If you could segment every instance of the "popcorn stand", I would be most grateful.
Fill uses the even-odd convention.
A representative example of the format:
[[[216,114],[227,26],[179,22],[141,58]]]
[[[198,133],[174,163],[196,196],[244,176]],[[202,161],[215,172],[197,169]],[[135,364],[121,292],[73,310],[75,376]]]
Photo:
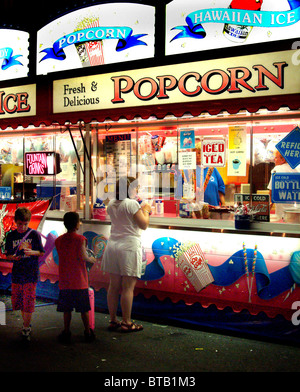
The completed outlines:
[[[151,204],[152,210],[149,227],[142,235],[145,271],[136,288],[133,312],[136,316],[184,322],[209,327],[299,342],[300,256],[300,84],[299,63],[296,50],[271,51],[261,55],[254,54],[141,68],[101,73],[97,70],[86,76],[80,76],[80,68],[111,63],[108,38],[101,34],[98,20],[85,18],[83,25],[70,13],[74,29],[63,39],[60,31],[54,34],[54,22],[38,32],[38,59],[37,74],[52,73],[55,66],[62,70],[65,63],[56,59],[63,53],[70,65],[79,69],[77,76],[66,79],[55,78],[29,94],[37,104],[34,112],[27,111],[25,116],[11,117],[8,112],[1,122],[2,186],[4,182],[6,161],[14,167],[10,187],[16,186],[12,196],[24,197],[27,184],[34,184],[34,197],[53,197],[51,207],[43,224],[42,233],[58,236],[64,232],[62,218],[66,210],[77,210],[82,218],[81,232],[88,240],[88,247],[96,254],[97,262],[89,272],[90,285],[95,289],[96,309],[107,310],[106,293],[109,277],[101,271],[101,261],[110,232],[110,222],[105,207],[114,194],[116,177],[126,175],[137,178],[137,198]],[[41,278],[38,288],[38,295],[56,299],[58,292],[58,257],[55,247],[40,268]],[[216,24],[229,48],[242,43],[231,39],[235,30],[232,19],[239,2],[222,1],[232,22]],[[124,45],[133,45],[143,39],[148,45],[140,45],[139,55],[151,57],[153,31],[149,30],[146,37],[122,41]],[[174,37],[174,48],[170,39],[166,39],[166,55],[176,50],[178,41],[186,39],[189,48],[193,28],[189,25],[184,34]],[[9,287],[10,267],[4,256],[0,265],[0,288]],[[98,45],[78,43],[88,29]],[[240,33],[244,40],[254,39],[256,24]],[[141,18],[154,14],[153,9],[135,4],[135,12],[141,7]],[[17,186],[15,167],[20,167],[21,186]],[[275,159],[278,150],[284,159],[281,168]],[[133,27],[133,34],[142,35],[140,24]],[[78,58],[75,62],[68,58],[72,49]],[[171,23],[167,9],[167,32]],[[95,13],[101,10],[101,6],[94,6]],[[121,45],[120,35],[113,38]],[[111,34],[124,34],[115,30]],[[3,97],[12,93],[4,91]],[[53,100],[47,103],[48,95]]]

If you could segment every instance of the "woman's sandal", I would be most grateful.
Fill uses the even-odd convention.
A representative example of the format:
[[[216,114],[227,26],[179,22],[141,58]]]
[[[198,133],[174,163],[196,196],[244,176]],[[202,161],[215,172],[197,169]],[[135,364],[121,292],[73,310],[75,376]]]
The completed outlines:
[[[133,323],[129,324],[122,322],[121,323],[121,331],[126,333],[131,332],[137,332],[143,330],[143,326],[138,324]]]
[[[123,324],[119,321],[110,321],[108,328],[109,331],[115,331],[119,329],[121,326]]]

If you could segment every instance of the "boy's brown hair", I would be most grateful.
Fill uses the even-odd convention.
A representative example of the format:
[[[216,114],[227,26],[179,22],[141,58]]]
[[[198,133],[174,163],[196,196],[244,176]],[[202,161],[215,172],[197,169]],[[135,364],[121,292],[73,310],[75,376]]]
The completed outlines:
[[[70,231],[74,230],[80,220],[79,214],[76,212],[71,211],[66,213],[65,214],[63,218],[64,224],[67,230]]]
[[[14,219],[16,223],[18,220],[24,222],[24,221],[29,222],[31,219],[31,212],[28,208],[24,207],[20,207],[16,209]]]

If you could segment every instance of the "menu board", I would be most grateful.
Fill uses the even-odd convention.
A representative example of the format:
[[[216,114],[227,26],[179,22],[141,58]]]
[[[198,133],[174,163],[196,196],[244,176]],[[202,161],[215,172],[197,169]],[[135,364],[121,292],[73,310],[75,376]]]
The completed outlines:
[[[120,135],[112,135],[106,136],[106,141],[105,145],[106,153],[106,160],[108,168],[107,169],[108,171],[113,170],[115,171],[117,178],[121,176],[127,176],[128,170],[131,164],[131,135],[125,134]]]

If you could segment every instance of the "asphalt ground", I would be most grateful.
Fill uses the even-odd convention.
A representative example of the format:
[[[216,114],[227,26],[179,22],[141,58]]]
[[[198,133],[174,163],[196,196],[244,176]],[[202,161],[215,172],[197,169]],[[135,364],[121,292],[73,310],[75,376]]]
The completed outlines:
[[[22,321],[20,312],[8,310],[5,314],[5,325],[0,325],[0,371],[4,373],[19,372],[49,372],[54,373],[73,372],[72,380],[89,371],[89,377],[93,377],[97,374],[98,385],[120,387],[121,380],[135,378],[139,380],[139,384],[122,385],[137,390],[140,385],[145,391],[145,386],[179,386],[183,388],[190,387],[197,391],[208,374],[212,375],[207,379],[215,383],[227,379],[224,374],[229,372],[258,373],[265,372],[273,375],[283,372],[300,372],[300,348],[295,346],[217,333],[213,331],[194,329],[142,320],[135,320],[144,325],[144,331],[133,333],[111,332],[107,329],[109,317],[106,313],[95,313],[95,326],[96,340],[91,343],[85,343],[83,335],[83,327],[80,314],[73,313],[71,328],[72,332],[72,344],[61,344],[56,340],[63,327],[62,314],[56,311],[56,305],[39,301],[32,319],[32,334],[31,341],[25,344],[21,341],[20,332]],[[10,308],[10,298],[0,296],[0,300],[6,304],[6,309]],[[214,372],[223,373],[220,377],[213,377]],[[52,375],[48,380],[53,380]]]

